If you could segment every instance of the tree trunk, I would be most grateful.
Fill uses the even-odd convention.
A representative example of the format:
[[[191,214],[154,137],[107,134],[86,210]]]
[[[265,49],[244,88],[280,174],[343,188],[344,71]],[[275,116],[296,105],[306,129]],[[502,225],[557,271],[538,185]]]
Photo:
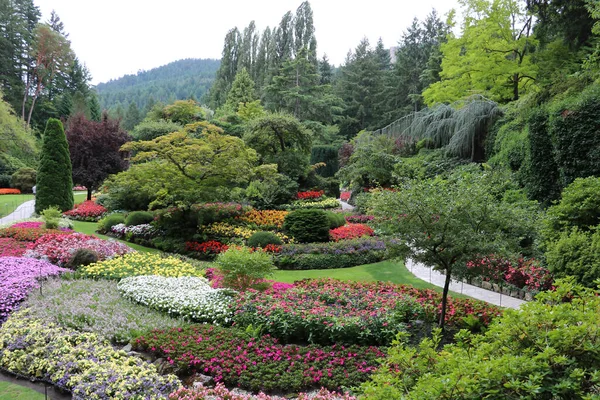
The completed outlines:
[[[519,74],[514,74],[513,77],[513,100],[515,101],[519,99]]]
[[[90,201],[91,201],[92,195],[92,189],[91,187],[87,187],[87,200]]]
[[[440,317],[438,325],[443,331],[445,320],[447,303],[447,299],[449,290],[449,286],[451,281],[451,276],[450,272],[447,268],[446,271],[446,277],[443,290],[442,299],[442,304]]]

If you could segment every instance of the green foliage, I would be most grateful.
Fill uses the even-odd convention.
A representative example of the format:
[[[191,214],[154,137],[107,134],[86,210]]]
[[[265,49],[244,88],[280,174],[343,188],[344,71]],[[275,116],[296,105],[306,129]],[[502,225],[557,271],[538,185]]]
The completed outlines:
[[[259,250],[253,250],[249,248],[244,247],[240,248],[230,248],[225,252],[218,255],[215,261],[220,271],[223,275],[223,284],[228,287],[242,291],[250,288],[261,280],[270,276],[275,268],[273,263],[273,259],[269,254]]]
[[[326,212],[327,217],[329,222],[329,225],[330,229],[334,229],[345,225],[346,223],[345,217],[343,214],[331,212]]]
[[[95,263],[99,261],[99,257],[98,253],[93,250],[84,248],[78,248],[72,255],[65,265],[65,267],[71,269],[76,270],[80,267],[89,265]]]
[[[377,263],[388,258],[385,250],[371,250],[373,251],[355,252],[348,254],[299,254],[292,256],[285,256],[277,257],[276,262],[277,267],[282,270],[315,270],[334,269],[355,267],[356,266]]]
[[[62,215],[61,211],[56,207],[49,207],[40,213],[44,222],[44,229],[58,229],[60,219]]]
[[[32,192],[33,185],[34,187],[36,183],[37,170],[31,168],[19,168],[16,172],[12,174],[10,184],[11,182],[11,187],[19,189],[23,193],[28,193]]]
[[[320,175],[324,177],[333,177],[339,169],[338,154],[338,147],[329,145],[317,145],[312,147],[311,152],[311,156],[310,163],[313,165],[319,163],[324,163],[325,166],[318,168],[316,172]]]
[[[148,224],[154,220],[154,214],[150,212],[140,211],[136,211],[129,213],[125,219],[125,226],[131,226],[144,224]]]
[[[245,196],[256,209],[272,209],[289,202],[293,199],[298,190],[298,183],[294,181],[286,175],[276,173],[265,176],[261,179],[252,181],[245,191]]]
[[[203,110],[195,101],[190,99],[191,100],[178,100],[173,103],[166,106],[163,110],[163,118],[174,123],[184,125],[192,123],[196,121],[205,119],[205,115]]]
[[[265,113],[264,109],[260,103],[260,100],[256,100],[248,102],[244,103],[241,103],[238,108],[237,115],[243,122],[247,122],[263,117]]]
[[[600,232],[597,228],[591,232],[582,231],[577,228],[571,230],[562,232],[557,240],[547,245],[546,259],[549,267],[556,278],[563,278],[569,276],[574,276],[578,283],[588,287],[596,287],[595,281],[600,278]]]
[[[570,280],[556,281],[557,290],[538,294],[535,301],[527,303],[516,310],[507,309],[502,316],[494,321],[484,335],[474,335],[464,330],[455,336],[456,343],[439,348],[441,337],[439,331],[435,332],[432,339],[425,339],[417,348],[405,345],[405,336],[399,336],[388,351],[388,357],[370,382],[361,386],[363,396],[370,399],[416,399],[420,400],[449,399],[463,400],[470,399],[591,399],[596,396],[599,379],[600,358],[597,352],[588,350],[600,346],[600,298],[597,292],[574,285]]]
[[[234,112],[238,112],[241,105],[245,105],[256,100],[256,96],[254,87],[255,85],[246,68],[242,68],[236,75],[231,88],[227,96],[225,106],[231,108]]]
[[[62,211],[66,211],[72,209],[74,204],[73,192],[72,171],[68,145],[62,124],[58,119],[49,119],[45,130],[40,161],[38,170],[36,187],[37,191],[36,198],[35,211],[39,213],[47,208],[51,206],[56,206]]]
[[[18,169],[27,167],[32,168],[37,168],[37,156],[39,152],[38,145],[33,134],[24,124],[19,118],[15,116],[12,109],[8,103],[3,100],[2,94],[0,91],[0,126],[2,126],[0,133],[0,174],[11,175]]]
[[[131,134],[134,140],[152,140],[158,137],[174,132],[181,130],[182,125],[169,121],[162,120],[156,121],[146,120],[136,125]]]
[[[269,244],[277,245],[281,245],[282,243],[281,239],[272,232],[262,231],[258,231],[253,234],[247,241],[248,247],[258,247],[263,248]]]
[[[11,187],[12,177],[11,175],[0,174],[0,188],[7,188]]]
[[[106,216],[98,221],[98,230],[103,233],[110,232],[111,228],[116,225],[121,224],[125,222],[125,215],[118,213],[113,213]]]
[[[316,209],[298,209],[286,215],[283,226],[284,231],[291,236],[297,241],[302,243],[319,242],[327,242],[329,239],[329,220],[325,211]]]

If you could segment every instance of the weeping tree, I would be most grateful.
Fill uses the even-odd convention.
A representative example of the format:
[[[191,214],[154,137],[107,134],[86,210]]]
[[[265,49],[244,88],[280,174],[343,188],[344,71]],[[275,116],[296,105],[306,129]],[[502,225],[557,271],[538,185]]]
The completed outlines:
[[[503,114],[498,104],[481,96],[473,96],[464,100],[456,102],[450,105],[442,104],[413,113],[397,120],[385,127],[374,132],[376,134],[382,134],[406,141],[417,141],[423,139],[430,139],[435,147],[445,147],[450,155],[467,158],[474,162],[479,162],[485,160],[484,142],[494,122]]]

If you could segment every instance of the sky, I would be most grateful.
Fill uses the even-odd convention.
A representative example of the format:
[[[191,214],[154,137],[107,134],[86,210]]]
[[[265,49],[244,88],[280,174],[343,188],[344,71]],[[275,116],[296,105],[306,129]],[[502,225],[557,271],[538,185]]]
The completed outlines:
[[[183,58],[220,58],[226,32],[236,26],[241,30],[253,19],[261,33],[266,26],[275,27],[287,11],[295,12],[302,0],[218,0],[214,1],[188,0],[33,0],[42,12],[42,21],[47,21],[53,8],[64,23],[72,48],[78,57],[90,70],[93,84],[119,78],[126,74],[134,74],[140,70],[149,70]],[[457,0],[371,0],[367,1],[347,0],[311,0],[319,58],[325,53],[333,64],[340,65],[344,60],[349,50],[354,49],[363,37],[367,37],[373,46],[381,36],[386,48],[396,45],[405,30],[415,17],[422,19],[434,8],[443,16],[452,8],[459,9]]]

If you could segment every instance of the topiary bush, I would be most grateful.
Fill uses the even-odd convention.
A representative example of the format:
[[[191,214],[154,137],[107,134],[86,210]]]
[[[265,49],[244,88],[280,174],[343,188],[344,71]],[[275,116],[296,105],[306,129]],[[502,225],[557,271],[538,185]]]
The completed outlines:
[[[101,219],[98,223],[98,230],[103,233],[110,231],[113,226],[124,223],[125,221],[125,215],[118,213],[113,213]]]
[[[154,216],[152,212],[138,211],[130,212],[125,219],[125,226],[132,226],[144,224],[148,224],[154,220]]]
[[[345,225],[346,224],[346,220],[344,215],[342,214],[331,212],[326,212],[329,223],[329,225],[330,229],[334,229]]]
[[[263,231],[258,231],[251,235],[247,242],[248,246],[253,247],[258,247],[263,248],[269,244],[278,245],[282,245],[282,240],[278,236],[271,232]]]
[[[76,250],[68,261],[65,265],[65,267],[75,270],[82,266],[86,266],[98,262],[100,257],[96,251],[89,249],[85,248],[81,248]]]
[[[283,226],[284,231],[289,235],[293,236],[296,241],[304,243],[317,242],[327,242],[329,238],[330,223],[326,212],[318,209],[299,209],[288,214],[285,218]]]
[[[225,252],[218,255],[215,261],[223,275],[223,285],[227,287],[242,291],[252,287],[272,274],[275,268],[272,257],[266,252],[259,250],[255,250],[245,247],[239,248],[230,248]]]
[[[36,179],[37,173],[35,169],[31,168],[20,168],[10,177],[10,181],[11,187],[19,189],[23,193],[31,193],[33,188],[36,184]],[[1,182],[0,187],[4,187]]]

